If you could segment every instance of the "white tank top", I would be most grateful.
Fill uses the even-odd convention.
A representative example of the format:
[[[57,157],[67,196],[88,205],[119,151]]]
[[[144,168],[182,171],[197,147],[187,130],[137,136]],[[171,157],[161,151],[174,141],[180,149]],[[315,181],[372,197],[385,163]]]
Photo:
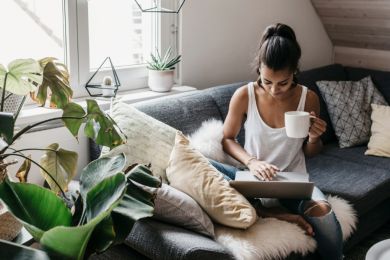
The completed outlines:
[[[254,156],[259,160],[265,161],[278,167],[282,171],[299,172],[303,174],[308,178],[306,167],[304,154],[302,148],[304,138],[289,138],[286,134],[285,128],[272,128],[263,121],[257,107],[253,82],[248,84],[248,101],[247,118],[244,126],[245,128],[245,143],[244,148],[250,155]],[[298,111],[304,111],[307,91],[307,87],[302,86],[302,92],[297,110]]]

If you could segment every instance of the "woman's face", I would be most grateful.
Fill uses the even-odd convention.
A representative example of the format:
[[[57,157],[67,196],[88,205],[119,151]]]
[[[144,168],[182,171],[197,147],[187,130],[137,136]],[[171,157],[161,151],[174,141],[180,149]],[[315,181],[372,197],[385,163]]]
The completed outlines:
[[[277,99],[282,99],[286,97],[288,92],[292,88],[293,78],[293,73],[288,69],[286,69],[275,71],[269,68],[265,65],[261,64],[260,71],[260,75],[261,83],[265,91],[266,91],[273,97]]]

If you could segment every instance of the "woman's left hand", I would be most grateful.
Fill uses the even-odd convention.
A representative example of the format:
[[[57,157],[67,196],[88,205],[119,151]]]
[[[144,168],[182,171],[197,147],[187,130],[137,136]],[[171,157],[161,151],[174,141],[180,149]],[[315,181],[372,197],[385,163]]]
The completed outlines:
[[[310,111],[311,121],[311,125],[309,129],[309,141],[312,142],[316,142],[320,137],[326,130],[326,127],[327,125],[325,121],[318,117],[316,115],[314,111],[312,111],[311,113]]]

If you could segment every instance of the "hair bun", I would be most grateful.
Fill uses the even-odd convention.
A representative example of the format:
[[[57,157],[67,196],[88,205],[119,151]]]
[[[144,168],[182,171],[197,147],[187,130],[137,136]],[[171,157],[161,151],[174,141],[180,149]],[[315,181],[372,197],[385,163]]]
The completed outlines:
[[[288,26],[284,24],[278,23],[272,25],[267,27],[265,31],[266,38],[268,39],[272,37],[277,36],[288,39],[294,42],[296,42],[296,37],[294,32],[291,27]]]

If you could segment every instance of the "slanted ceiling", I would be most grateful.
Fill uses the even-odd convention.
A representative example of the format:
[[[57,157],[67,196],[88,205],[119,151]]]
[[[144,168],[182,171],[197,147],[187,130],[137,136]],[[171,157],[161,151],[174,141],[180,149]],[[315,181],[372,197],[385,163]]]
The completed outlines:
[[[311,0],[311,1],[319,16],[334,46],[334,61],[346,65],[363,67],[386,70],[390,70],[390,0]]]

